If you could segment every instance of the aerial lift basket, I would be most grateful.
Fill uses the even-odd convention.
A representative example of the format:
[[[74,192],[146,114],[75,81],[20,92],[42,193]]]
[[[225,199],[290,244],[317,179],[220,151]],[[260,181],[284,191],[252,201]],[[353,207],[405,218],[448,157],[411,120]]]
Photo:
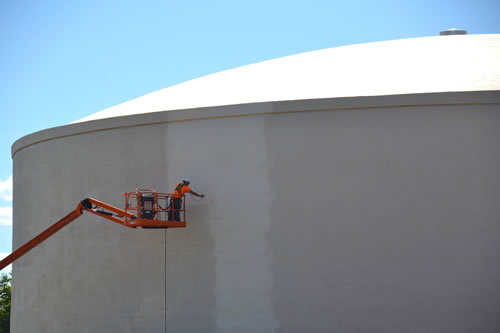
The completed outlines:
[[[149,228],[179,228],[186,227],[186,216],[185,199],[180,209],[174,209],[170,194],[158,192],[150,189],[136,189],[135,192],[124,193],[125,199],[125,211],[134,215],[132,218],[128,217],[125,218],[124,225],[134,228],[136,227]],[[179,221],[174,221],[175,214],[180,217]]]

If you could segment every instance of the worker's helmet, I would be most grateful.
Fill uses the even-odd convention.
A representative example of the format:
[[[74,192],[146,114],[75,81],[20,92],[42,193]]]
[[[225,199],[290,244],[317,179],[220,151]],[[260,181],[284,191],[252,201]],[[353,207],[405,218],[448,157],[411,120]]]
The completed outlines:
[[[184,178],[183,181],[185,183],[190,183],[190,182],[189,178]]]

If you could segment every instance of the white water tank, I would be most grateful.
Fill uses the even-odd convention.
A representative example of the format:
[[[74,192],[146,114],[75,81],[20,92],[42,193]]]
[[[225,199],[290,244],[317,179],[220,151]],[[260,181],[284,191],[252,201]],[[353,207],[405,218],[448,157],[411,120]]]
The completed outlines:
[[[183,177],[190,177],[193,190],[209,195],[201,201],[187,198],[187,229],[132,230],[87,213],[13,264],[12,332],[361,332],[498,332],[500,225],[498,202],[500,195],[500,35],[468,35],[451,38],[431,37],[348,46],[306,53],[233,69],[170,87],[97,113],[72,124],[34,133],[18,140],[12,147],[14,168],[14,249],[75,208],[80,200],[89,196],[122,208],[122,193],[141,187],[170,192]]]

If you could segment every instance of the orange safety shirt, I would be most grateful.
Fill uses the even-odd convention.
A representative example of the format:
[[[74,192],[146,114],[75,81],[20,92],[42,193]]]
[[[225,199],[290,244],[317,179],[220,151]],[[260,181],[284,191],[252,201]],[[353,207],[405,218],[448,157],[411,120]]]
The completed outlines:
[[[172,193],[172,197],[176,199],[178,199],[182,198],[185,194],[186,193],[190,192],[191,190],[187,185],[183,185],[181,188],[181,194],[177,189]]]

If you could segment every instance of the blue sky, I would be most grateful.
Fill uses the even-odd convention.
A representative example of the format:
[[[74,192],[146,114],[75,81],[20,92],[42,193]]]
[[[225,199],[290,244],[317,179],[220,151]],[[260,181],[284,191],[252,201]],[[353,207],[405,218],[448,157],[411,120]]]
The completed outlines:
[[[466,29],[471,34],[500,33],[500,2],[496,0],[456,1],[404,1],[388,0],[368,1],[276,0],[231,1],[227,0],[197,1],[51,1],[1,0],[0,5],[0,134],[0,253],[11,253],[11,189],[12,162],[10,151],[12,143],[23,136],[43,129],[63,125],[111,106],[184,81],[223,70],[271,59],[304,52],[338,46],[378,41],[439,35],[440,31],[452,28]]]

